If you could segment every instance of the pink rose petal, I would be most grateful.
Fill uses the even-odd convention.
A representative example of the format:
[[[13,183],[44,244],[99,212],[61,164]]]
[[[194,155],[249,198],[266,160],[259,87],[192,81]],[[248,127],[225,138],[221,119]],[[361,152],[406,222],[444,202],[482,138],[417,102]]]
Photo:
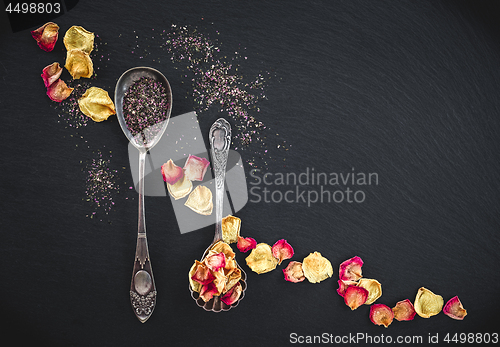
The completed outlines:
[[[184,167],[185,174],[188,179],[192,181],[203,181],[204,176],[210,163],[207,159],[198,157],[193,155],[190,155],[187,160]]]
[[[60,79],[58,79],[58,80],[50,85],[47,89],[47,94],[51,100],[58,102],[61,102],[66,99],[70,95],[74,88],[71,88],[67,87],[66,83]]]
[[[245,238],[238,236],[238,240],[237,247],[241,253],[242,252],[245,253],[255,248],[257,244],[255,239],[249,237]]]
[[[58,38],[58,30],[59,28],[57,24],[50,22],[48,22],[41,27],[31,32],[32,36],[37,42],[39,47],[43,50],[49,52],[53,50]]]
[[[383,304],[374,304],[370,306],[370,320],[376,325],[382,325],[386,328],[392,323],[394,316],[393,311],[387,306]]]
[[[344,297],[345,292],[348,287],[351,286],[357,286],[357,282],[353,281],[348,281],[338,280],[339,289],[338,287],[337,292],[341,297]]]
[[[278,265],[280,265],[283,260],[289,259],[293,257],[294,253],[294,251],[292,247],[285,239],[282,239],[278,241],[272,246],[272,250],[273,256],[277,259],[279,260]]]
[[[177,182],[183,177],[184,173],[183,169],[180,167],[174,164],[172,160],[170,159],[167,163],[163,164],[161,168],[161,172],[163,177],[163,180],[171,185],[173,185]]]
[[[285,280],[290,282],[295,283],[301,282],[305,280],[305,276],[302,269],[302,263],[300,262],[295,261],[291,261],[285,269],[283,269]]]
[[[54,62],[54,63],[45,67],[42,72],[41,76],[44,82],[46,88],[47,87],[48,87],[58,80],[63,70],[57,62]]]
[[[207,267],[211,270],[215,272],[221,268],[224,268],[226,265],[226,258],[225,253],[222,252],[208,256],[205,260]]]
[[[365,303],[368,297],[368,292],[365,288],[354,286],[347,286],[349,287],[345,290],[344,297],[345,304],[351,308],[351,310],[354,310]]]
[[[456,297],[451,298],[445,305],[443,309],[443,313],[452,318],[458,320],[463,320],[466,315],[467,315],[467,311],[463,308],[462,304],[457,295]]]
[[[219,292],[214,282],[213,281],[203,286],[202,286],[200,290],[200,297],[206,302],[213,298],[214,295],[218,295]]]
[[[203,285],[206,285],[214,281],[215,277],[211,272],[209,268],[204,264],[198,264],[198,265],[195,272],[191,278],[193,280]]]
[[[361,258],[356,256],[347,260],[340,264],[339,271],[339,279],[346,281],[355,281],[359,280],[362,276],[362,268],[363,262]]]
[[[240,298],[242,291],[242,287],[240,282],[236,282],[238,283],[232,287],[227,293],[222,296],[221,301],[228,305],[232,305],[233,304]]]
[[[392,310],[394,314],[394,318],[399,321],[408,321],[413,320],[416,314],[416,312],[412,303],[409,299],[404,299],[406,300],[399,301],[396,305]]]

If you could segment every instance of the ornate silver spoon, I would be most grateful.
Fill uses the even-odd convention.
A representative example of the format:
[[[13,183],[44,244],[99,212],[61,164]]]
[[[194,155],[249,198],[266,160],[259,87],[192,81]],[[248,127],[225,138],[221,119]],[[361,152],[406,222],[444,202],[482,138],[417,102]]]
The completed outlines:
[[[138,229],[136,251],[130,290],[130,300],[136,316],[143,323],[150,317],[156,304],[156,289],[151,266],[146,235],[146,231],[144,197],[144,174],[146,155],[148,151],[158,143],[168,124],[172,107],[172,93],[168,80],[157,70],[147,67],[137,67],[127,70],[118,80],[115,91],[115,103],[117,115],[121,128],[128,139],[139,151],[139,171],[138,186],[139,198],[138,221]],[[123,111],[123,101],[129,87],[143,77],[148,77],[159,83],[165,88],[168,104],[160,121],[138,131],[129,127]]]

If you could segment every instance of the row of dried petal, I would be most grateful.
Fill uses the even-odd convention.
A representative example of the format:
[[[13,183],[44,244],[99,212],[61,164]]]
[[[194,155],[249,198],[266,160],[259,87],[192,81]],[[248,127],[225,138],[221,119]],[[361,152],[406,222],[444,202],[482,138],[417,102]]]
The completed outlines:
[[[43,50],[49,52],[53,50],[58,38],[58,34],[59,26],[52,22],[48,22],[39,28],[31,32],[32,37],[36,40],[39,47]]]

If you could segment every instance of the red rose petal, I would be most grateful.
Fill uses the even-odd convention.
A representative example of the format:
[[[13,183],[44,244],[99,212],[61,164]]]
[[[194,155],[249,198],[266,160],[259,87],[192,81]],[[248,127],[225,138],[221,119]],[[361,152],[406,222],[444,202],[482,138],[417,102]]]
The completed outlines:
[[[177,182],[184,176],[184,172],[182,168],[174,164],[172,160],[170,159],[167,163],[163,164],[161,168],[161,172],[163,177],[163,180],[171,185],[173,185]]]
[[[249,237],[245,238],[238,236],[238,240],[237,247],[241,253],[242,252],[245,253],[255,248],[257,244],[255,239]]]
[[[221,301],[227,304],[227,305],[231,305],[235,303],[240,297],[242,292],[242,287],[240,282],[236,282],[238,283],[232,287],[223,297],[222,295]]]
[[[197,266],[196,270],[191,279],[203,285],[206,285],[214,281],[215,277],[211,272],[210,270],[205,264],[199,263]]]
[[[46,88],[47,87],[48,87],[58,80],[63,70],[57,62],[54,62],[54,63],[45,67],[42,72],[41,76],[44,82]]]
[[[351,310],[354,310],[365,303],[368,297],[368,292],[365,288],[354,286],[347,286],[349,287],[345,290],[344,297],[345,304],[351,308]]]
[[[370,308],[370,319],[374,324],[378,325],[382,325],[387,328],[392,322],[394,317],[393,311],[387,306],[383,304],[373,304]]]
[[[279,260],[278,265],[280,265],[283,260],[289,259],[293,257],[294,253],[294,251],[292,247],[285,239],[282,239],[278,241],[272,246],[272,250],[273,256],[277,259]]]
[[[71,88],[67,87],[66,83],[60,79],[58,79],[58,80],[50,85],[47,89],[47,94],[51,100],[58,102],[61,102],[66,99],[70,95],[74,88]]]
[[[32,36],[37,42],[39,47],[43,50],[49,52],[53,50],[58,38],[58,29],[59,29],[58,25],[52,22],[48,22],[41,27],[31,32]]]
[[[226,265],[226,258],[225,253],[222,252],[208,256],[205,260],[205,263],[209,269],[215,272],[221,268],[224,268]]]
[[[211,282],[207,284],[202,286],[202,287],[200,290],[200,297],[206,302],[213,298],[214,295],[218,295],[218,290],[214,282]]]
[[[356,256],[347,260],[340,264],[339,271],[339,279],[346,281],[355,281],[359,280],[362,276],[362,272],[361,268],[363,264],[362,258]]]
[[[344,297],[346,289],[350,286],[357,286],[357,282],[353,281],[348,281],[338,280],[339,289],[338,287],[337,292],[340,296]]]
[[[458,320],[463,320],[466,315],[467,315],[467,311],[463,308],[462,304],[457,295],[456,297],[451,298],[445,305],[443,309],[443,313],[452,318]]]

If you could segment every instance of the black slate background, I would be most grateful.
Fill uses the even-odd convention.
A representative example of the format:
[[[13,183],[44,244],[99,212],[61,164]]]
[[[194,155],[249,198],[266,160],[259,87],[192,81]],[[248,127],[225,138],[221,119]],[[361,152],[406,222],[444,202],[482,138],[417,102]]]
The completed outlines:
[[[14,338],[17,345],[84,346],[125,346],[140,345],[279,346],[289,344],[289,333],[303,335],[364,333],[374,336],[421,336],[461,333],[498,332],[499,259],[499,191],[500,69],[499,7],[494,1],[391,1],[233,2],[219,1],[117,2],[80,1],[75,8],[57,19],[61,35],[54,52],[46,53],[37,48],[28,30],[0,35],[0,107],[2,119],[1,222],[0,258],[2,265],[1,287],[2,339]],[[295,247],[295,260],[301,260],[315,249],[331,260],[336,274],[339,262],[358,254],[364,261],[364,277],[377,279],[383,284],[383,296],[377,301],[391,306],[406,297],[413,301],[417,288],[424,286],[448,299],[458,294],[469,314],[463,322],[453,320],[443,314],[425,320],[417,316],[413,322],[395,322],[387,329],[373,325],[368,318],[369,307],[363,306],[352,313],[335,291],[337,286],[335,277],[319,284],[284,282],[280,269],[260,276],[248,270],[248,289],[244,299],[235,310],[218,314],[202,311],[189,297],[186,274],[193,260],[200,256],[213,237],[212,227],[180,235],[168,198],[146,198],[148,238],[158,294],[157,308],[148,322],[140,324],[131,311],[128,293],[134,253],[137,203],[135,192],[122,187],[114,210],[102,220],[86,218],[90,208],[84,199],[85,179],[81,164],[93,159],[96,150],[113,151],[112,165],[121,172],[120,182],[131,182],[126,141],[115,118],[75,130],[59,122],[39,76],[43,67],[55,61],[64,62],[63,33],[72,25],[80,25],[98,34],[104,44],[99,53],[109,54],[110,62],[101,62],[95,85],[112,92],[121,73],[132,66],[147,65],[160,69],[169,79],[174,93],[173,116],[194,110],[195,104],[188,96],[192,87],[161,48],[147,41],[149,56],[143,59],[131,53],[137,38],[151,37],[152,30],[169,30],[171,23],[194,26],[218,39],[228,56],[246,47],[240,73],[250,77],[267,70],[273,75],[266,88],[267,99],[259,104],[261,112],[256,116],[272,129],[266,134],[271,157],[264,171],[299,173],[314,166],[316,172],[378,172],[380,185],[365,187],[366,201],[360,204],[281,204],[250,203],[237,214],[243,221],[242,234],[270,244],[284,237]],[[211,109],[199,118],[204,135],[213,121],[223,115]],[[288,152],[275,148],[283,139],[293,146]],[[239,263],[245,263],[243,254],[238,254]]]

